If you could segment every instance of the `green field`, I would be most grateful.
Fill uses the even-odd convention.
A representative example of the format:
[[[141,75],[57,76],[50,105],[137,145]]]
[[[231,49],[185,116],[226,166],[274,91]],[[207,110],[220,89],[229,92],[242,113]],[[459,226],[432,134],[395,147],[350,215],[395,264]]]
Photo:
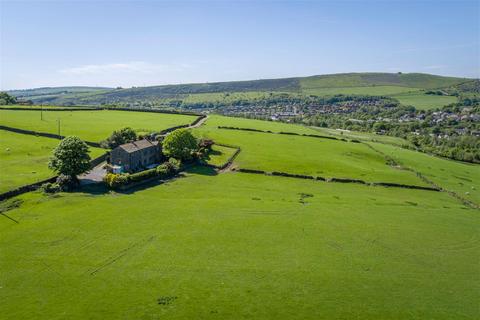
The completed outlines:
[[[252,128],[266,131],[279,132],[290,132],[302,134],[318,134],[317,130],[301,125],[291,124],[280,122],[269,121],[255,120],[242,118],[228,117],[216,115],[209,115],[206,125],[209,129],[213,129],[219,126],[233,127],[240,128]]]
[[[400,163],[419,172],[435,183],[450,191],[453,191],[462,197],[480,205],[480,166],[477,164],[470,164],[436,157],[419,152],[397,148],[384,144],[372,143],[374,147],[392,157]]]
[[[53,149],[58,145],[59,140],[28,135],[13,133],[6,131],[0,130],[0,166],[1,170],[0,177],[0,193],[2,193],[20,186],[29,184],[46,179],[55,175],[47,166],[49,158]],[[90,155],[92,159],[104,154],[105,150],[97,148],[90,147]]]
[[[376,142],[384,143],[393,145],[398,146],[408,146],[412,144],[404,139],[397,137],[367,132],[363,132],[346,130],[335,129],[318,127],[310,127],[318,131],[319,134],[326,135],[338,138],[355,139],[353,140]]]
[[[0,110],[0,125],[8,126],[22,129],[58,134],[58,119],[60,119],[60,134],[65,136],[72,135],[76,135],[87,141],[97,142],[107,138],[114,131],[129,126],[138,132],[159,131],[171,127],[179,125],[188,124],[194,121],[196,117],[184,115],[152,113],[104,110],[100,111],[43,111],[43,120],[41,120],[41,111]]]
[[[457,102],[457,98],[453,96],[428,95],[421,92],[411,92],[407,93],[403,93],[394,95],[391,96],[404,105],[411,105],[418,109],[423,110],[437,108],[441,108],[446,105]]]
[[[207,120],[206,125],[194,131],[198,135],[210,138],[217,142],[240,146],[242,151],[235,161],[240,168],[263,170],[269,172],[276,171],[299,174],[303,174],[326,177],[361,179],[370,182],[387,182],[417,185],[425,185],[420,179],[410,172],[393,168],[386,164],[386,159],[373,151],[363,144],[335,140],[296,136],[218,129],[216,124],[224,118],[218,117],[213,121]],[[276,129],[290,125],[286,124],[272,123],[265,122],[265,128]],[[291,126],[290,131],[302,128],[306,130],[313,130],[308,128]],[[225,119],[225,122],[231,121],[239,124],[243,122],[239,120]],[[255,122],[250,122],[250,127],[255,127]]]
[[[77,191],[49,196],[36,191],[0,203],[0,291],[2,319],[356,319],[475,319],[479,317],[480,277],[478,272],[480,252],[480,228],[479,211],[467,206],[446,192],[441,192],[319,181],[233,172],[219,173],[212,168],[193,166],[181,176],[162,184],[154,183],[121,193],[107,190],[102,186],[87,186]],[[234,163],[236,167],[354,179],[428,186],[414,172],[389,166],[383,152],[444,188],[474,202],[480,200],[480,167],[438,158],[386,144],[401,145],[403,140],[355,132],[339,133],[333,130],[254,120],[209,116],[205,124],[192,130],[195,135],[213,138],[215,142],[238,146],[242,149]],[[4,172],[29,181],[33,179],[28,170],[38,165],[38,172],[46,169],[46,156],[58,140],[0,131],[2,180]],[[156,114],[127,113],[137,124],[143,116],[145,126],[130,124],[122,112],[107,111],[111,127],[125,123],[140,131],[148,126],[166,125],[167,119],[158,122]],[[266,130],[328,135],[366,141],[378,151],[365,144],[299,136],[218,129],[219,125]],[[224,164],[236,149],[214,145],[208,163],[218,165]],[[65,123],[85,137],[98,137],[103,128],[96,122],[85,131],[66,116]],[[9,118],[10,123],[34,126],[33,111],[11,111],[20,113]],[[87,118],[94,112],[65,112]],[[7,147],[13,158],[5,165]]]
[[[208,164],[220,167],[221,166],[227,163],[230,158],[234,155],[237,150],[237,149],[219,145],[213,145],[211,150],[207,156],[207,158],[205,159]]]
[[[75,193],[49,199],[39,194],[26,194],[22,206],[6,213],[19,224],[5,218],[0,220],[0,282],[2,289],[2,318],[11,319],[255,319],[473,319],[477,317],[480,285],[478,270],[480,224],[477,211],[467,209],[444,193],[339,184],[237,173],[213,175],[209,172],[200,171],[185,178],[130,194]]]

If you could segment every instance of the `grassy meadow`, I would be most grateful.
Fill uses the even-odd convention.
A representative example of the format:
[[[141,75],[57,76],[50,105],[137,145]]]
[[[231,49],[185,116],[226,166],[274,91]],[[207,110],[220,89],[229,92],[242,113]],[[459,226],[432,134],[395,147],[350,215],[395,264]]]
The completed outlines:
[[[441,108],[446,105],[457,102],[457,98],[453,96],[428,95],[421,92],[407,92],[409,93],[404,93],[392,95],[392,97],[398,100],[401,104],[406,105],[411,105],[420,110],[424,110],[437,108]]]
[[[234,172],[217,173],[213,168],[194,166],[181,176],[162,184],[153,183],[123,192],[108,191],[102,186],[88,186],[74,192],[46,196],[37,190],[0,203],[0,291],[2,319],[316,319],[437,319],[474,319],[479,317],[480,279],[478,271],[480,251],[478,210],[466,206],[448,193],[345,183],[336,183]],[[205,124],[192,130],[195,135],[212,138],[217,142],[241,147],[242,151],[234,161],[237,167],[332,177],[356,178],[368,181],[427,185],[413,173],[388,166],[384,156],[361,143],[297,136],[219,129],[224,126],[359,138],[444,187],[474,201],[479,201],[480,167],[446,160],[372,141],[390,138],[352,132],[345,133],[282,123],[214,116],[209,116]],[[192,121],[190,117],[176,118],[169,115],[112,111],[92,112],[64,112],[65,126],[87,140],[98,141],[103,134],[128,125],[137,130],[167,126],[169,122]],[[35,167],[46,169],[46,160],[57,140],[0,131],[0,166],[17,178],[34,179],[27,173]],[[43,122],[34,118],[35,110],[12,115],[3,109],[0,123],[47,132],[54,118]],[[215,145],[207,163],[222,165],[236,149]]]
[[[57,120],[60,119],[60,134],[65,136],[72,135],[79,136],[82,140],[97,142],[107,138],[114,131],[128,126],[139,132],[152,131],[159,131],[171,127],[179,125],[188,124],[194,121],[197,117],[184,115],[120,111],[103,110],[99,111],[43,111],[43,121],[41,118],[40,111],[0,110],[0,125],[8,126],[22,129],[58,134],[58,124]]]
[[[430,180],[448,190],[455,192],[462,197],[480,205],[480,166],[476,164],[465,163],[437,157],[414,151],[398,148],[384,144],[372,143],[372,146],[390,156],[403,165],[421,173]]]
[[[221,166],[227,163],[230,158],[234,155],[237,150],[237,149],[224,146],[220,145],[213,145],[211,150],[207,156],[207,158],[205,159],[208,164],[220,167]]]
[[[214,174],[210,169],[197,169],[180,179],[127,194],[107,193],[92,190],[50,198],[35,192],[20,197],[21,207],[5,212],[19,224],[5,218],[0,219],[0,278],[3,318],[8,319],[215,319],[470,319],[477,317],[480,280],[478,276],[479,230],[478,212],[464,207],[454,199],[443,193],[328,183],[239,173]]]
[[[14,133],[6,131],[0,130],[0,193],[8,191],[20,186],[29,184],[46,179],[55,175],[47,166],[49,158],[53,149],[58,145],[59,140],[54,139]],[[105,150],[97,148],[90,147],[90,155],[92,159],[105,153]]]
[[[234,162],[241,168],[263,170],[268,172],[277,171],[290,173],[311,175],[329,178],[348,178],[359,179],[370,182],[387,182],[416,185],[424,185],[423,181],[410,172],[396,169],[387,165],[385,158],[363,144],[326,139],[297,136],[218,129],[216,124],[223,119],[219,116],[216,121],[207,120],[206,126],[193,130],[197,135],[210,138],[219,143],[239,146],[243,149]],[[264,128],[276,130],[290,126],[289,130],[294,131],[300,128],[306,132],[313,129],[285,124],[264,122]],[[226,119],[238,124],[247,124],[250,128],[255,127],[256,122]]]

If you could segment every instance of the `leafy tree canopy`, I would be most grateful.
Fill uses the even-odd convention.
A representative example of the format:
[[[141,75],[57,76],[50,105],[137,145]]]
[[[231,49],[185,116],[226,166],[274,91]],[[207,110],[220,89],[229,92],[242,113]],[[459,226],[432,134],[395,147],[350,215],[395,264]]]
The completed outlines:
[[[183,129],[179,129],[181,130],[176,130],[171,133],[167,135],[162,144],[163,149],[163,153],[168,157],[172,157],[176,159],[183,160],[192,160],[192,153],[198,149],[198,145],[197,141],[190,131]]]
[[[101,143],[105,147],[112,148],[112,149],[120,145],[131,142],[137,140],[137,136],[135,131],[131,128],[127,127],[117,131],[114,131],[110,137],[106,140]]]
[[[87,144],[79,138],[75,136],[71,136],[64,138],[54,150],[49,162],[49,168],[61,174],[73,177],[88,170],[90,166],[90,161],[89,150]]]
[[[4,92],[0,92],[0,105],[6,105],[13,104],[17,103],[17,101],[15,97],[8,94],[9,93]]]

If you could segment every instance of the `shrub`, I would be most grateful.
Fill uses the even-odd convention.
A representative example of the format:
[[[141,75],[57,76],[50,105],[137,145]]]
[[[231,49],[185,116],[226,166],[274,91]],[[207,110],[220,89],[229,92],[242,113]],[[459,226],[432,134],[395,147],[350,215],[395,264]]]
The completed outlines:
[[[58,184],[62,191],[70,191],[74,189],[78,186],[78,181],[70,176],[62,174],[61,174],[57,177],[56,182],[56,184]]]
[[[62,191],[62,190],[59,184],[47,182],[47,183],[42,184],[41,189],[44,193],[53,194]]]
[[[172,177],[174,175],[179,171],[181,166],[181,162],[178,160],[170,157],[169,161],[163,163],[156,168],[156,172],[159,177],[164,178]]]
[[[123,174],[116,174],[108,173],[104,178],[104,182],[110,187],[115,189],[116,188],[120,187],[120,186],[128,184],[129,180],[129,175]]]
[[[130,175],[129,178],[130,181],[135,182],[141,181],[152,177],[156,176],[156,169],[148,169],[150,170],[146,170],[136,173]]]
[[[156,174],[161,178],[166,178],[170,176],[169,170],[168,170],[167,166],[166,166],[162,164],[162,165],[157,166],[156,170]]]
[[[173,166],[174,171],[178,172],[180,170],[181,166],[181,161],[174,158],[170,158],[167,162]]]

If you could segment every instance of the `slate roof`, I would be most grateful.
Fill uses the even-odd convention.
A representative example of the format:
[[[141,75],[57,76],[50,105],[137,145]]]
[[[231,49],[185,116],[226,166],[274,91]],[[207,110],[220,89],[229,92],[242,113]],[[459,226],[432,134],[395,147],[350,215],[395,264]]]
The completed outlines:
[[[132,153],[138,151],[158,145],[158,141],[150,141],[146,139],[142,139],[144,140],[139,140],[129,143],[124,144],[119,146],[119,148],[121,148],[124,150],[128,153]]]

